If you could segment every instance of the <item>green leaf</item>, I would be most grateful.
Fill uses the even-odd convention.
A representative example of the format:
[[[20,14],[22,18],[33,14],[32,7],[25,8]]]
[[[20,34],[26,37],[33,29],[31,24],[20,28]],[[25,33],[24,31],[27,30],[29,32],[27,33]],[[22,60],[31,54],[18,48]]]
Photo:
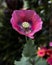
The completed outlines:
[[[35,65],[48,65],[45,59],[41,58],[38,58],[40,59],[36,62],[35,61]]]
[[[34,58],[35,62],[39,61],[40,57],[36,56]]]
[[[26,57],[22,57],[20,61],[15,61],[15,63],[13,64],[18,65],[31,65],[31,63],[27,60],[30,58]]]
[[[25,44],[23,51],[23,53],[22,54],[27,57],[31,57],[35,55],[35,47],[33,41],[34,40],[29,40],[27,44]]]

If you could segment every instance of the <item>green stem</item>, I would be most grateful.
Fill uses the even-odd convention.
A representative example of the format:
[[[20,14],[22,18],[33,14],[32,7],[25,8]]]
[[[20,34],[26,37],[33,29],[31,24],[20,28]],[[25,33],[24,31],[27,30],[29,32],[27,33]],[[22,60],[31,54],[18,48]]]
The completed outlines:
[[[29,42],[30,40],[32,44],[34,44],[34,40],[33,39],[29,39]]]
[[[26,40],[26,44],[28,41],[28,40],[26,36],[25,38]]]
[[[32,45],[33,44],[34,46],[34,40],[33,40],[29,38],[29,39],[26,37],[25,36],[26,42],[27,43],[29,43],[30,40]]]
[[[34,40],[32,40],[32,44],[34,44]]]

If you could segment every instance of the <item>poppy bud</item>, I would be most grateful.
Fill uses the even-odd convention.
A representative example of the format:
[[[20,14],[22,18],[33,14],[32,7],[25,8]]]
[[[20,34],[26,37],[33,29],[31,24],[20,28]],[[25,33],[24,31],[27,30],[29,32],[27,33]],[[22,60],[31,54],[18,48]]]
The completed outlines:
[[[16,10],[23,8],[23,0],[5,0],[7,5],[9,9]]]

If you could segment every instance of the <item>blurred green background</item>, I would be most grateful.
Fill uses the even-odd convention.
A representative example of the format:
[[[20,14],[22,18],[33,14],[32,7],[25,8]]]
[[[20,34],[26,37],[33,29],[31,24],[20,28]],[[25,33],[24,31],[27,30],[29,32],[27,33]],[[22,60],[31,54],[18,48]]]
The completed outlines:
[[[23,45],[25,44],[25,36],[21,35],[14,30],[13,31],[12,27],[10,23],[10,20],[12,12],[16,9],[18,10],[24,7],[28,9],[33,9],[34,10],[39,14],[43,21],[43,28],[41,32],[40,30],[37,34],[36,32],[35,39],[35,45],[37,43],[38,46],[42,46],[43,45],[47,47],[48,49],[49,45],[49,42],[52,41],[52,30],[51,32],[52,28],[52,0],[0,0],[0,65],[14,65],[13,62],[14,64],[14,60],[19,60],[21,56],[21,53],[23,49]]]

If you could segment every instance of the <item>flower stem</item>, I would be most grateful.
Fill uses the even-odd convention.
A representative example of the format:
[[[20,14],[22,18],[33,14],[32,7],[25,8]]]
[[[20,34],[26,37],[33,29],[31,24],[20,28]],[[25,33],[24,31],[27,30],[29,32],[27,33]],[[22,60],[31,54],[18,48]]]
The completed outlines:
[[[31,38],[27,39],[27,37],[25,37],[26,41],[27,44],[30,40],[32,44],[34,44],[34,40],[30,39]]]
[[[27,37],[25,37],[26,41],[27,44],[28,42],[28,41]]]
[[[30,40],[33,45],[34,45],[34,40],[33,39],[29,39],[29,42]]]

